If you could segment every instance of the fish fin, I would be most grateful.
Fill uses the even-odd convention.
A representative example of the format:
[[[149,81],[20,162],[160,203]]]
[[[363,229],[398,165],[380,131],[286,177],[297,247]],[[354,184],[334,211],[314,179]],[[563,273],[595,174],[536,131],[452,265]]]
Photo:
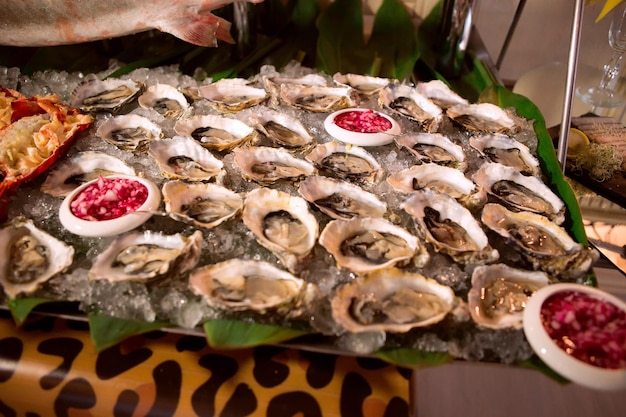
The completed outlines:
[[[192,19],[178,19],[174,21],[163,23],[159,28],[161,31],[169,33],[182,40],[196,45],[208,47],[217,47],[217,38],[228,43],[235,43],[230,33],[231,23],[224,19],[210,13],[208,14],[194,16]]]

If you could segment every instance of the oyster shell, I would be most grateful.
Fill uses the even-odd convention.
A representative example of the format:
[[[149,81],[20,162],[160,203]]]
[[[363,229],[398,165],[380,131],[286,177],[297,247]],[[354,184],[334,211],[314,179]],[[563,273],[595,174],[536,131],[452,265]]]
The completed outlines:
[[[515,139],[505,135],[499,134],[481,134],[470,138],[470,145],[487,157],[493,162],[499,163],[514,168],[525,175],[532,175],[537,176],[541,175],[541,170],[538,159],[530,152],[528,147]]]
[[[104,111],[115,112],[121,109],[125,105],[133,101],[140,93],[144,89],[142,84],[129,79],[121,79],[109,78],[103,81],[96,78],[89,78],[75,87],[70,96],[70,105],[87,112],[91,112]]]
[[[415,87],[416,91],[428,98],[441,108],[444,109],[460,104],[465,105],[469,104],[467,100],[462,97],[455,92],[446,84],[440,80],[430,80],[432,81],[418,83]]]
[[[467,165],[464,151],[461,146],[457,145],[445,136],[437,133],[416,133],[418,134],[403,135],[394,139],[397,145],[405,148],[417,158],[419,163],[435,163],[456,168],[462,171],[466,169]]]
[[[243,198],[237,193],[219,185],[208,183],[188,183],[176,180],[165,183],[162,189],[165,204],[165,208],[167,212],[191,221],[197,225],[208,229],[212,228],[237,215],[243,207]]]
[[[358,277],[353,281],[339,288],[331,300],[332,316],[339,325],[349,332],[355,333],[377,331],[385,331],[397,333],[407,332],[413,328],[429,326],[441,321],[452,309],[455,303],[455,297],[451,288],[440,284],[434,280],[417,273],[408,273],[395,268],[390,268],[370,273],[363,277]]]
[[[415,88],[406,84],[399,84],[390,84],[381,90],[379,96],[379,102],[380,106],[388,109],[419,124],[420,128],[428,132],[433,132],[437,130],[443,121],[443,113],[442,109],[425,96],[417,91]]]
[[[121,236],[111,243],[108,248],[99,254],[94,261],[88,273],[89,280],[106,280],[112,282],[128,281],[151,282],[185,274],[195,267],[199,259],[203,238],[202,232],[197,230],[191,236],[185,236],[179,233],[171,235],[153,231],[131,232]]]
[[[175,136],[174,138],[155,141],[151,142],[149,148],[148,152],[155,160],[159,166],[164,176],[175,179],[181,179],[191,181],[205,181],[217,179],[223,175],[223,163],[191,137],[181,136]]]
[[[472,287],[468,294],[468,305],[471,316],[475,323],[481,326],[494,329],[511,328],[518,329],[522,327],[523,311],[529,298],[539,289],[549,284],[549,277],[542,271],[530,271],[514,268],[504,264],[494,264],[486,266],[482,265],[475,268],[472,274]]]
[[[296,158],[285,149],[259,146],[260,147],[240,148],[234,149],[234,160],[241,171],[243,176],[248,179],[263,185],[270,184],[280,181],[287,181],[296,182],[306,177],[315,173],[315,167],[308,162],[302,159]]]
[[[253,141],[255,130],[242,121],[232,118],[213,115],[196,115],[189,118],[177,121],[173,129],[180,135],[192,137],[194,139],[204,147],[210,150],[222,151],[231,149],[235,147]]]
[[[486,162],[473,174],[472,179],[500,202],[513,209],[532,212],[544,215],[560,225],[564,220],[565,204],[543,181],[536,177],[523,175],[518,171],[511,167],[492,162]]]
[[[323,174],[358,183],[371,183],[375,184],[381,181],[385,173],[383,168],[369,152],[359,146],[345,145],[338,142],[335,141],[317,145],[305,158],[314,164],[319,171]]]
[[[114,145],[122,150],[129,151],[133,151],[143,149],[146,144],[161,137],[161,128],[145,117],[134,114],[129,114],[125,115],[120,115],[110,118],[102,123],[97,130],[95,134],[107,142]]]
[[[446,110],[447,116],[467,129],[475,131],[490,133],[515,134],[520,128],[511,114],[507,111],[494,104],[488,103],[481,103],[477,104],[459,104],[451,107]]]
[[[197,93],[201,97],[207,99],[215,110],[222,113],[234,113],[261,103],[267,99],[267,93],[264,89],[251,86],[246,79],[236,78],[234,79],[223,79],[204,86],[199,87]]]
[[[488,202],[483,209],[481,219],[486,226],[504,238],[507,244],[516,249],[534,270],[544,271],[552,276],[570,279],[577,278],[585,274],[593,264],[597,255],[592,251],[586,248],[581,244],[574,241],[563,228],[541,215],[529,212],[513,212],[498,204]]]
[[[272,110],[268,108],[259,110],[250,115],[250,119],[254,126],[268,138],[277,146],[300,151],[304,150],[315,144],[315,140],[306,127],[296,118],[280,112]]]
[[[358,96],[355,90],[349,87],[306,86],[295,84],[282,84],[280,89],[279,98],[285,103],[295,108],[312,112],[329,112],[355,106],[359,104]]]
[[[309,209],[308,204],[304,199],[278,190],[262,187],[249,192],[245,199],[242,217],[244,223],[252,232],[260,244],[275,254],[289,271],[293,273],[299,268],[299,264],[307,257],[312,250],[317,240],[319,229],[317,221]]]
[[[142,108],[154,110],[163,117],[176,119],[182,117],[190,111],[190,106],[186,98],[179,90],[172,86],[167,84],[156,84],[148,87],[138,98],[138,103]]]
[[[349,219],[357,216],[366,217],[383,217],[387,210],[387,205],[376,197],[374,194],[367,192],[358,186],[347,182],[321,176],[312,176],[299,183],[299,193],[309,202],[316,205],[322,212],[335,219]]]
[[[366,97],[371,97],[378,93],[392,81],[387,78],[377,77],[366,75],[350,73],[335,73],[333,76],[333,80],[336,84],[350,87],[358,91],[362,95]]]
[[[217,264],[204,266],[193,271],[189,280],[189,287],[196,294],[200,295],[211,307],[231,311],[243,311],[250,310],[263,314],[273,311],[292,317],[300,315],[306,307],[314,292],[314,286],[295,276],[267,262],[254,260],[232,259]]]
[[[66,159],[53,169],[50,172],[41,186],[41,191],[55,197],[65,197],[79,186],[100,176],[107,176],[113,174],[135,175],[135,170],[131,167],[116,157],[101,152],[89,151],[74,154],[71,158]]]
[[[440,194],[428,189],[424,189],[413,193],[399,206],[412,217],[418,230],[434,247],[437,251],[448,255],[457,262],[465,264],[480,263],[488,263],[496,260],[499,256],[498,251],[492,248],[480,224],[469,211],[448,195]]]
[[[420,165],[416,165],[398,172],[388,177],[387,182],[396,190],[409,194],[422,189],[430,189],[442,194],[446,194],[455,199],[460,203],[471,211],[481,207],[487,202],[487,194],[485,190],[466,177],[460,170],[433,163],[427,163]]]
[[[74,248],[57,239],[35,226],[32,220],[22,217],[17,217],[0,229],[0,249],[3,253],[0,257],[0,282],[7,296],[14,298],[21,294],[29,294],[35,291],[45,282],[66,270],[73,263]]]
[[[427,253],[417,238],[406,230],[382,218],[358,217],[348,220],[333,220],[329,222],[320,235],[319,242],[334,257],[339,268],[345,268],[357,273],[364,273],[396,265],[401,266],[412,261],[421,266],[425,265],[429,258]]]

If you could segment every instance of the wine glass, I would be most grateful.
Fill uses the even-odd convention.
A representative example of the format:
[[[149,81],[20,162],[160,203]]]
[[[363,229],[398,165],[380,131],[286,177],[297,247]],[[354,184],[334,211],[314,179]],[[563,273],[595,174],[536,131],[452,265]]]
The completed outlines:
[[[604,67],[604,72],[599,85],[594,87],[589,88],[579,87],[576,91],[578,97],[583,101],[595,107],[616,107],[621,106],[624,102],[622,95],[614,91],[616,85],[619,78],[620,68],[623,56],[626,51],[626,6],[622,3],[611,12],[611,22],[608,34],[609,44],[613,51],[612,57]]]

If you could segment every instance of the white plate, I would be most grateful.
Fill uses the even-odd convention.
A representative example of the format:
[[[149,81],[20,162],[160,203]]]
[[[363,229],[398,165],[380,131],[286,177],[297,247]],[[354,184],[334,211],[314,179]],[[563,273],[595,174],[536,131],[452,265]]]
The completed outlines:
[[[401,133],[401,129],[399,125],[394,119],[387,115],[373,110],[378,115],[386,119],[391,122],[392,127],[388,130],[384,132],[372,133],[368,133],[356,132],[341,128],[333,121],[337,116],[344,113],[355,111],[365,112],[372,109],[358,108],[350,108],[337,111],[329,115],[324,122],[324,126],[327,132],[336,139],[345,143],[362,146],[381,146],[393,142],[394,138]]]
[[[617,390],[626,389],[626,368],[616,369],[606,369],[588,364],[568,354],[553,341],[544,328],[540,316],[541,307],[546,299],[557,292],[575,291],[584,293],[611,303],[626,312],[626,303],[612,295],[596,288],[578,284],[559,283],[544,287],[537,291],[529,300],[525,308],[523,316],[524,330],[527,340],[535,352],[543,362],[559,374],[573,382],[593,389],[604,390]]]
[[[70,211],[70,202],[81,192],[90,185],[98,181],[98,179],[93,180],[79,186],[64,199],[59,210],[59,218],[62,224],[66,229],[75,234],[88,237],[103,237],[114,236],[136,228],[148,220],[159,206],[161,199],[160,191],[156,185],[150,181],[144,178],[134,176],[122,175],[112,175],[105,178],[122,178],[134,180],[139,182],[146,186],[148,190],[148,196],[145,202],[138,208],[136,212],[132,212],[115,219],[98,221],[89,221],[78,218]]]

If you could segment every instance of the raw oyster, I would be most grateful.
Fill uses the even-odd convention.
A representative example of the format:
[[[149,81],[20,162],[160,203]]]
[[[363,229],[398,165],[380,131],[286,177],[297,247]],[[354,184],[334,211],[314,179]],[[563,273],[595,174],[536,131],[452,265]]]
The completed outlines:
[[[164,117],[177,119],[184,116],[190,109],[189,103],[183,94],[173,86],[166,84],[156,84],[148,87],[145,92],[140,95],[138,99],[138,104],[145,109],[152,109]]]
[[[236,78],[234,79],[223,79],[198,88],[198,94],[209,101],[212,107],[216,110],[222,113],[234,113],[261,103],[266,100],[267,94],[264,89],[251,86],[246,79]]]
[[[482,134],[470,137],[470,145],[487,157],[493,162],[499,163],[514,168],[525,175],[530,175],[539,176],[541,172],[538,159],[530,152],[528,147],[515,139],[505,135],[499,134]]]
[[[357,333],[361,332],[384,331],[399,333],[406,332],[415,327],[425,327],[441,321],[453,309],[455,302],[455,297],[451,288],[440,284],[434,280],[417,273],[408,273],[395,268],[377,270],[362,277],[358,277],[353,281],[339,288],[331,300],[332,316],[339,325],[349,332]]]
[[[162,189],[166,211],[184,219],[193,221],[196,225],[209,229],[214,227],[235,216],[240,212],[243,206],[243,198],[235,192],[219,185],[208,183],[188,183],[176,180],[165,183]]]
[[[312,250],[317,240],[319,229],[318,223],[309,209],[308,204],[304,199],[278,190],[262,187],[249,192],[245,199],[242,218],[244,223],[252,232],[260,244],[275,254],[290,272],[295,273],[303,260],[307,257]]]
[[[218,179],[224,174],[223,169],[223,163],[191,137],[181,136],[175,136],[174,138],[155,141],[151,142],[148,152],[155,160],[159,166],[164,176],[175,179],[181,179],[191,181],[204,181]]]
[[[103,81],[96,78],[91,78],[77,85],[71,94],[70,101],[70,106],[79,108],[84,111],[91,112],[103,111],[116,112],[123,106],[133,101],[140,93],[143,89],[143,85],[132,80],[128,79],[118,79],[110,78]]]
[[[445,136],[437,133],[416,133],[418,134],[403,135],[395,139],[396,144],[400,147],[404,147],[413,154],[417,158],[419,163],[435,163],[456,168],[462,171],[466,169],[467,165],[464,151],[461,147],[453,142]]]
[[[367,192],[358,186],[347,182],[321,176],[312,176],[299,183],[299,193],[309,202],[316,205],[322,212],[335,219],[349,219],[357,216],[366,217],[383,217],[387,210],[387,205],[376,197],[374,194]]]
[[[443,120],[443,113],[442,109],[425,96],[420,93],[413,87],[406,84],[390,84],[380,91],[379,98],[380,106],[388,109],[419,124],[420,128],[428,132],[433,132],[438,129]]]
[[[425,265],[429,258],[428,254],[417,238],[406,230],[382,218],[359,217],[348,220],[333,220],[329,222],[320,235],[319,242],[327,251],[333,255],[339,267],[348,269],[357,273],[364,273],[396,265],[401,266],[413,262],[419,266]]]
[[[135,175],[135,170],[131,167],[116,157],[101,152],[89,151],[85,151],[74,155],[70,158],[63,161],[50,172],[41,186],[41,191],[55,197],[65,197],[77,187],[100,176],[107,176],[113,174]]]
[[[300,151],[305,150],[310,146],[316,145],[313,137],[304,125],[297,119],[284,113],[277,112],[268,108],[259,110],[250,115],[250,119],[257,129],[261,132],[277,146]]]
[[[588,271],[597,256],[594,252],[586,248],[581,244],[574,241],[563,228],[541,215],[529,212],[513,212],[498,204],[488,202],[483,209],[481,219],[484,224],[505,239],[506,243],[516,249],[534,270],[544,271],[552,276],[568,279],[578,278]]]
[[[482,265],[475,268],[472,274],[472,287],[468,294],[468,305],[471,317],[480,326],[496,329],[507,328],[514,328],[518,329],[522,327],[523,311],[529,298],[539,289],[549,284],[549,277],[542,271],[530,271],[514,268],[504,264],[494,264],[486,266]]]
[[[282,84],[279,95],[281,100],[285,103],[295,108],[315,112],[329,112],[355,106],[359,104],[358,96],[355,90],[349,87],[306,86],[294,84]]]
[[[461,104],[450,107],[446,111],[447,116],[456,122],[470,130],[489,133],[515,134],[520,128],[509,112],[494,104],[488,103],[480,103],[478,104]]]
[[[460,203],[471,211],[481,207],[487,202],[487,194],[485,190],[466,177],[460,170],[433,163],[428,163],[420,165],[416,165],[398,172],[388,177],[387,181],[394,189],[409,194],[415,191],[423,189],[431,189],[439,193],[446,194],[455,199]]]
[[[22,217],[16,217],[0,230],[0,249],[3,253],[0,257],[0,283],[9,297],[14,298],[21,294],[29,294],[35,291],[45,282],[66,270],[73,263],[74,248],[57,239],[36,227],[32,220]]]
[[[379,183],[383,178],[385,173],[383,168],[369,152],[359,146],[347,145],[335,141],[318,145],[305,157],[308,161],[312,162],[321,173],[354,182],[361,183]]]
[[[110,118],[102,123],[98,128],[96,132],[97,136],[125,151],[133,151],[143,149],[146,144],[161,137],[161,128],[148,119],[142,116],[134,114],[127,115],[120,115]]]
[[[544,215],[560,225],[564,220],[565,205],[562,200],[542,181],[538,178],[533,176],[526,176],[511,167],[492,162],[486,162],[473,174],[472,179],[500,202],[513,209],[529,211]]]
[[[466,105],[469,102],[455,92],[446,84],[440,80],[433,80],[431,81],[418,83],[415,87],[416,91],[428,98],[441,108],[446,109],[455,105],[460,104]]]
[[[207,304],[215,308],[231,311],[241,311],[250,310],[263,314],[273,311],[291,317],[298,316],[304,311],[314,292],[314,286],[295,276],[267,262],[254,260],[238,259],[233,259],[216,264],[204,266],[193,271],[189,280],[189,287],[195,293],[203,297]]]
[[[248,179],[263,185],[270,184],[280,181],[287,181],[296,182],[306,177],[315,173],[315,167],[308,162],[302,159],[296,158],[285,149],[259,146],[260,147],[242,148],[238,148],[234,149],[234,160],[241,171],[243,176]]]
[[[401,204],[401,208],[405,210],[414,220],[417,229],[434,247],[437,251],[448,255],[457,262],[465,264],[482,263],[489,263],[499,258],[499,252],[490,246],[488,239],[480,224],[468,210],[451,197],[428,189],[424,189],[411,194],[407,200]]]
[[[154,231],[132,232],[119,237],[105,250],[96,257],[88,273],[89,280],[106,280],[112,282],[128,281],[153,282],[172,277],[179,277],[193,269],[197,263],[199,259],[203,238],[202,232],[198,230],[189,236],[178,234],[169,235]]]
[[[194,139],[204,147],[210,150],[222,151],[231,149],[237,146],[250,142],[254,139],[254,129],[243,122],[237,119],[213,115],[196,115],[189,118],[177,121],[174,128],[179,135],[192,137]]]
[[[378,93],[391,82],[388,78],[377,77],[366,75],[350,73],[343,74],[341,73],[335,73],[332,80],[337,84],[351,87],[356,90],[365,97],[371,97]]]

